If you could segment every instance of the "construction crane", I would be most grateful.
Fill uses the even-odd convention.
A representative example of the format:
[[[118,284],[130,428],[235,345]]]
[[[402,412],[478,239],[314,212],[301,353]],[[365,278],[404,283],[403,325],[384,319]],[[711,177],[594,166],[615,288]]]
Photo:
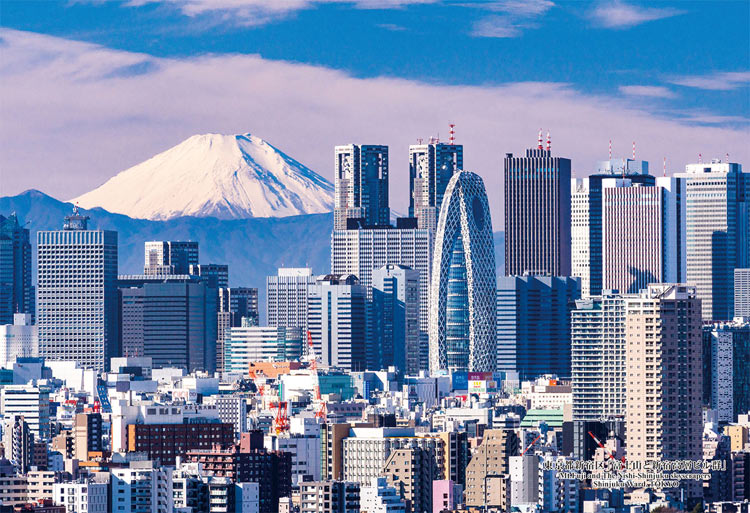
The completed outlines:
[[[540,434],[525,448],[521,454],[522,457],[542,436],[541,434]]]
[[[590,431],[587,432],[592,437],[599,447],[603,449],[608,456],[613,460],[618,460],[613,453]],[[621,469],[624,469],[626,466],[626,460],[624,455],[621,460]]]
[[[315,395],[314,400],[319,404],[319,408],[315,413],[315,418],[321,419],[325,422],[327,418],[327,404],[322,399],[320,391],[320,379],[317,366],[317,359],[311,334],[309,330],[307,332],[307,345],[306,358],[310,363],[310,370],[314,375],[317,381],[315,388]]]

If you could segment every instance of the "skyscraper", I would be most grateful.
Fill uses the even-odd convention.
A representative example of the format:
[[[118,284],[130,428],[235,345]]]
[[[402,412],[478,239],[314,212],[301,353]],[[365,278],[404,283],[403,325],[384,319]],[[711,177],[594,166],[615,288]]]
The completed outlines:
[[[29,239],[29,230],[19,224],[16,214],[12,214],[6,218],[0,214],[0,325],[13,323],[13,313],[29,313],[34,315],[34,307],[33,288],[31,282],[32,271],[31,266],[31,247]]]
[[[144,274],[150,275],[157,274],[164,275],[189,274],[190,265],[197,265],[199,261],[199,247],[197,241],[148,241],[144,243],[145,256],[144,259]]]
[[[388,147],[381,145],[362,145],[351,144],[335,147],[335,197],[334,230],[347,230],[347,221],[351,219],[367,226],[382,226],[390,224],[390,213],[388,195]]]
[[[304,338],[308,329],[307,314],[308,288],[316,283],[315,279],[310,268],[279,268],[277,276],[270,276],[266,277],[267,297],[266,306],[267,310],[266,321],[268,326],[284,327],[289,328],[293,327],[300,328]]]
[[[242,326],[244,322],[251,326],[259,326],[258,299],[258,289],[246,287],[234,287],[218,289],[217,335],[216,348],[216,368],[218,372],[224,370],[225,342],[230,328]]]
[[[436,230],[439,211],[446,188],[453,174],[458,170],[463,169],[463,145],[447,144],[432,141],[426,144],[411,145],[409,149],[410,177],[409,217],[418,219],[418,228]]]
[[[701,357],[702,351],[701,304],[694,287],[678,284],[653,284],[626,300],[626,434],[627,457],[629,461],[680,460],[700,460],[702,456],[702,415],[701,411],[702,369]],[[696,482],[682,481],[687,484],[688,498],[699,492],[691,486]]]
[[[604,291],[603,295],[575,301],[575,308],[571,313],[571,363],[573,406],[573,420],[598,422],[604,420],[623,419],[625,414],[625,297],[612,291]]]
[[[441,370],[495,371],[496,366],[495,301],[495,263],[492,224],[484,183],[478,174],[462,171],[454,174],[446,188],[436,234],[432,269],[429,324],[430,370],[434,372]]]
[[[542,274],[568,277],[571,273],[571,199],[570,194],[571,162],[568,158],[552,157],[548,136],[547,148],[542,148],[541,131],[537,149],[527,149],[525,157],[515,157],[509,152],[504,160],[505,240],[505,275]]]
[[[229,266],[225,264],[194,264],[189,266],[189,274],[202,277],[207,280],[208,286],[217,289],[229,287]]]
[[[497,285],[497,342],[497,371],[517,371],[522,379],[533,379],[544,374],[554,374],[562,378],[568,378],[570,374],[570,313],[574,305],[574,301],[580,297],[580,280],[576,278],[526,275],[522,276],[507,276],[499,279]]]
[[[374,366],[370,369],[385,369],[391,366],[395,366],[406,374],[417,375],[420,369],[419,288],[419,272],[405,266],[389,264],[374,271],[372,278],[374,338],[373,351]]]
[[[655,186],[643,186],[628,179],[610,178],[602,181],[603,210],[602,217],[602,287],[606,290],[617,290],[623,293],[636,293],[653,283],[672,283],[685,281],[685,235],[684,180],[668,177],[658,177]]]
[[[76,207],[73,214],[65,217],[64,229],[60,231],[40,231],[37,235],[38,269],[38,292],[37,319],[40,355],[50,360],[75,360],[84,368],[104,371],[111,357],[118,355],[117,313],[117,277],[118,257],[117,232],[104,230],[89,230],[87,226],[88,216],[80,215]]]
[[[571,271],[572,275],[581,278],[581,289],[582,297],[602,294],[602,181],[609,178],[621,177],[629,179],[631,183],[649,186],[655,185],[655,177],[648,174],[648,162],[629,159],[611,159],[606,161],[599,162],[595,173],[585,178],[571,178]]]
[[[250,362],[257,361],[298,361],[302,355],[303,338],[298,328],[246,326],[232,327],[227,333],[224,359],[226,371],[247,374]]]
[[[311,285],[308,290],[308,326],[313,342],[315,353],[324,367],[337,367],[348,370],[357,371],[365,370],[366,364],[365,346],[366,314],[366,294],[365,289],[355,275],[329,275],[318,277],[315,285]]]
[[[750,268],[737,268],[734,272],[734,315],[742,317],[750,318]]]
[[[419,278],[420,369],[426,369],[428,365],[429,346],[428,341],[429,309],[429,291],[432,266],[433,240],[431,232],[427,229],[382,227],[384,228],[364,228],[356,230],[336,230],[332,233],[331,266],[333,274],[352,274],[358,277],[361,285],[365,287],[368,300],[372,298],[373,272],[385,265],[404,265],[418,272]],[[368,316],[368,329],[371,339],[374,335],[371,316]],[[373,347],[369,347],[370,358],[374,354]],[[375,365],[375,361],[371,360],[367,363]]]
[[[750,411],[750,322],[737,320],[733,322],[703,324],[703,390],[704,404],[718,411],[719,421],[735,422],[739,414]]]
[[[733,316],[733,272],[736,267],[750,267],[749,255],[750,251],[750,173],[743,173],[740,164],[712,160],[711,163],[687,164],[685,173],[675,174],[686,180],[687,240],[687,283],[695,285],[698,297],[702,300],[703,320],[731,320]]]

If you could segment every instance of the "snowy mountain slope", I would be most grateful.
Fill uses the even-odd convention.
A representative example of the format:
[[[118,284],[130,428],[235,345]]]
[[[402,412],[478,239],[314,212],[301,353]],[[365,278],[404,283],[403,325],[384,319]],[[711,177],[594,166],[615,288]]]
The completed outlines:
[[[277,217],[328,212],[333,209],[333,184],[260,138],[249,134],[235,135],[205,134],[192,136],[176,146],[118,174],[96,189],[71,200],[84,208],[102,207],[110,212],[124,214],[132,218],[163,220],[186,216],[237,219],[255,217]]]

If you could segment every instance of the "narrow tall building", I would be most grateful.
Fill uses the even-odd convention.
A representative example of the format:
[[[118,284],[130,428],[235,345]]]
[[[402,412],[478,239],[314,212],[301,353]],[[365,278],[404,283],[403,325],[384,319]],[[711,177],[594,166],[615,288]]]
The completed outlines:
[[[540,131],[538,148],[526,150],[526,157],[514,157],[512,153],[507,153],[504,162],[505,254],[505,275],[542,274],[568,277],[571,273],[571,162],[568,158],[552,157],[548,135],[547,147],[543,149]]]
[[[117,290],[118,249],[117,232],[105,230],[89,230],[87,224],[89,217],[79,214],[76,207],[72,215],[66,216],[63,231],[41,231],[37,233],[38,272],[38,292],[37,319],[40,356],[50,360],[75,360],[84,368],[104,371],[111,357],[118,356],[117,317],[118,313]]]
[[[228,330],[234,327],[240,327],[245,323],[252,326],[259,326],[258,299],[258,289],[247,287],[235,287],[231,288],[219,288],[218,293],[217,330],[216,353],[216,371],[225,371],[224,359],[225,353],[225,342],[228,336]]]
[[[733,316],[733,301],[734,297],[733,274],[735,267],[750,267],[750,173],[743,173],[740,164],[713,160],[709,163],[687,164],[685,173],[675,174],[686,181],[687,241],[687,283],[695,285],[698,297],[702,300],[703,320],[731,320]]]
[[[189,274],[190,265],[197,265],[199,261],[199,247],[197,241],[148,241],[144,243],[144,274],[151,275],[162,275]]]
[[[419,272],[406,266],[389,264],[373,271],[373,318],[375,338],[372,351],[375,365],[371,369],[386,369],[390,366],[395,366],[406,374],[415,375],[420,371],[419,286]]]
[[[649,162],[622,158],[599,162],[595,173],[585,178],[571,178],[571,274],[581,278],[581,289],[582,297],[594,296],[602,294],[602,219],[603,193],[602,180],[619,177],[629,179],[632,184],[654,186],[656,178],[649,174]]]
[[[602,181],[603,192],[602,237],[602,287],[606,290],[617,290],[623,293],[637,293],[652,283],[675,283],[684,281],[686,256],[685,235],[684,180],[668,177],[658,177],[654,186],[644,186],[625,178],[610,178]]]
[[[308,312],[308,290],[310,286],[315,284],[316,280],[310,268],[279,268],[276,276],[267,276],[266,281],[266,322],[268,326],[291,328],[299,328],[305,338],[308,328],[307,316]]]
[[[383,145],[362,145],[350,144],[335,147],[335,197],[334,230],[344,230],[348,228],[349,220],[361,225],[370,226],[384,226],[390,224],[390,214],[388,194],[388,147]]]
[[[626,300],[625,336],[626,340],[626,452],[628,461],[687,460],[702,460],[702,440],[703,424],[701,408],[702,384],[702,347],[701,302],[696,296],[695,287],[678,284],[653,284]],[[686,485],[687,497],[695,497],[700,491],[700,485],[694,481],[681,481]]]
[[[427,144],[410,145],[409,150],[409,168],[410,178],[409,217],[416,218],[419,228],[436,231],[439,213],[445,191],[452,176],[456,171],[463,169],[463,146],[429,141]]]
[[[0,214],[0,325],[12,324],[14,313],[28,313],[34,315],[34,302],[32,282],[31,253],[31,247],[29,237],[29,230],[19,223],[16,214],[12,213],[6,218]]]
[[[750,319],[750,268],[737,268],[734,272],[734,316],[744,317]]]
[[[472,172],[462,171],[454,174],[448,185],[440,212],[434,250],[430,294],[429,334],[430,354],[430,370],[435,373],[440,370],[490,372],[495,371],[496,361],[495,258],[491,217],[484,183],[480,176]]]

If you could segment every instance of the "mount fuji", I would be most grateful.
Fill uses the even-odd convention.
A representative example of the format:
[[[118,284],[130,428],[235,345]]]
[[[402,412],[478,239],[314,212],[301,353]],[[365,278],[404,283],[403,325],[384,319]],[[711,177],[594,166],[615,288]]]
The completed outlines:
[[[165,220],[188,216],[224,219],[240,219],[260,217],[280,217],[329,212],[333,209],[333,185],[324,178],[262,139],[249,133],[241,135],[206,134],[196,135],[142,163],[121,172],[99,187],[72,200],[84,208],[100,207],[108,211],[142,219]]]

